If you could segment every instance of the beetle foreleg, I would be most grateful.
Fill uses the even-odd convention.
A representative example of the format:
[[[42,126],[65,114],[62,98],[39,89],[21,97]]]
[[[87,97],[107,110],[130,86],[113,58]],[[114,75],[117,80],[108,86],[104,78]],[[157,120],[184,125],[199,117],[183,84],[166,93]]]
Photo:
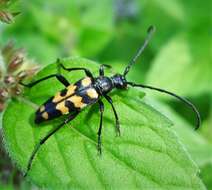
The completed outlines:
[[[99,75],[102,76],[104,76],[104,67],[111,68],[111,66],[106,64],[102,64],[100,67],[99,71]]]
[[[74,71],[81,70],[85,72],[86,76],[90,77],[90,78],[94,79],[93,75],[92,75],[91,71],[86,68],[80,67],[70,68],[66,68],[60,61],[60,59],[58,59],[57,62],[59,65],[60,66],[65,70],[69,72]]]
[[[26,87],[29,87],[30,88],[43,81],[47,80],[51,78],[56,77],[58,81],[62,83],[65,87],[69,86],[70,84],[65,77],[60,74],[52,74],[48,76],[47,76],[33,82],[26,84],[25,84],[21,81],[20,80],[20,84]]]

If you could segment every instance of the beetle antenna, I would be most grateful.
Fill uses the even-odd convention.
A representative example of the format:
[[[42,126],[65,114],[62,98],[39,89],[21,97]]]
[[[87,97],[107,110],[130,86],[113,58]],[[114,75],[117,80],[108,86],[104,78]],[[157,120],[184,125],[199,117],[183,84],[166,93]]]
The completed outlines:
[[[200,127],[201,123],[201,117],[199,112],[195,106],[188,100],[178,95],[163,89],[150,86],[141,84],[137,84],[130,82],[128,82],[126,83],[133,87],[137,87],[146,88],[157,91],[159,91],[159,92],[167,94],[176,98],[192,109],[196,116],[197,123],[195,129],[198,129]]]
[[[146,37],[144,42],[142,46],[140,47],[135,55],[131,60],[126,68],[125,67],[124,74],[122,75],[126,76],[130,69],[133,64],[135,64],[138,58],[143,52],[144,50],[147,46],[152,36],[155,31],[155,27],[154,26],[150,26],[147,31],[147,37]]]

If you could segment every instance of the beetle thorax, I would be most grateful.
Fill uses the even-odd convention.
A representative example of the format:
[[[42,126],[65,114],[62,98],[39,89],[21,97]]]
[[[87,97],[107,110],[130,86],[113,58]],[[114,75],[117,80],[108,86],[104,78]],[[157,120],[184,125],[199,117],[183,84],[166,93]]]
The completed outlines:
[[[114,87],[112,80],[108,77],[102,76],[98,76],[100,77],[96,78],[95,82],[95,86],[97,90],[100,94],[106,94],[111,91]]]

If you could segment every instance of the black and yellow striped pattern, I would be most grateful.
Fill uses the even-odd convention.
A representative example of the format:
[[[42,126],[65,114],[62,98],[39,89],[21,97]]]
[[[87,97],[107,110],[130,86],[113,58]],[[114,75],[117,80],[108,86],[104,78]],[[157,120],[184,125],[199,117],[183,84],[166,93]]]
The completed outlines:
[[[48,100],[37,110],[35,122],[37,123],[41,123],[43,121],[50,120],[62,115],[78,111],[84,108],[89,105],[93,104],[98,100],[99,96],[92,84],[91,78],[87,77],[76,82],[75,84],[71,85],[59,92]]]

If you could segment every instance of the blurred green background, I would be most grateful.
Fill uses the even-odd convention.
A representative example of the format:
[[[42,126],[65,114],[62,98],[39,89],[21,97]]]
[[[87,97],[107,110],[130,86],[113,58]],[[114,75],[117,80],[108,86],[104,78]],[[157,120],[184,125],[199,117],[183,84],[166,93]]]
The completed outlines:
[[[22,13],[15,18],[15,23],[9,25],[0,23],[0,46],[11,40],[15,41],[17,47],[24,47],[28,53],[28,57],[43,66],[53,62],[59,57],[80,56],[100,62],[112,65],[115,71],[121,72],[143,41],[145,37],[147,28],[151,25],[155,25],[157,30],[154,36],[145,52],[130,72],[128,78],[132,81],[148,84],[163,88],[184,96],[191,100],[198,108],[202,117],[202,128],[198,131],[194,131],[190,128],[194,126],[194,116],[190,111],[180,103],[169,97],[156,94],[148,91],[144,100],[169,117],[173,122],[176,128],[177,133],[195,161],[201,169],[200,176],[208,189],[212,189],[212,92],[212,14],[211,0],[199,1],[201,0],[129,0],[59,0],[36,0],[32,1],[24,0],[16,2],[11,8]],[[13,189],[14,187],[22,189],[37,189],[30,182],[26,182],[20,175],[17,169],[8,164],[8,159],[1,146],[0,169],[0,189]]]

